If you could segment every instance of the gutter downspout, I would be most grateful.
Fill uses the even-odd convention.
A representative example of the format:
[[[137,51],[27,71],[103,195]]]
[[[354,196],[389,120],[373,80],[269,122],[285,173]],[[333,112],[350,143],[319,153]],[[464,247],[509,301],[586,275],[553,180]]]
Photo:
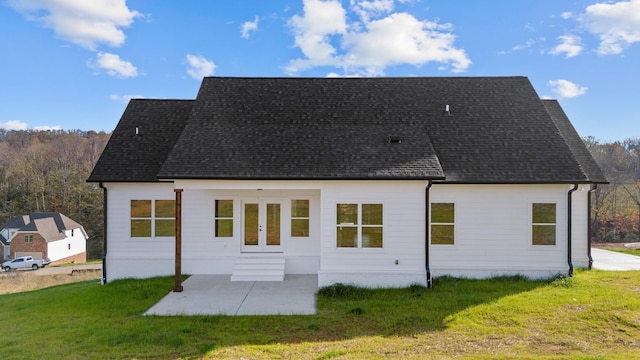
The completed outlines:
[[[106,263],[107,247],[107,203],[108,199],[107,192],[107,188],[100,181],[99,185],[103,190],[103,243],[102,266],[102,273],[101,284],[103,285],[107,283]]]
[[[173,292],[182,292],[183,288],[181,280],[182,270],[181,272],[182,257],[181,253],[182,243],[182,196],[183,189],[174,189],[175,195],[175,217],[176,215],[175,224],[175,272],[174,285]]]
[[[592,184],[590,189],[588,192],[587,202],[588,214],[587,218],[588,244],[588,259],[589,263],[588,268],[590,270],[592,269],[593,261],[591,249],[592,241],[592,195],[595,190],[597,190],[597,184]]]
[[[572,193],[576,191],[580,185],[574,184],[573,188],[568,191],[568,212],[567,235],[567,239],[568,253],[567,257],[569,269],[568,274],[569,277],[573,277],[574,271],[572,260]]]
[[[430,239],[429,235],[430,221],[430,205],[429,192],[432,185],[432,181],[428,181],[428,184],[425,190],[426,215],[425,218],[425,264],[426,274],[427,288],[433,288],[433,282],[431,277],[429,255],[429,247]]]

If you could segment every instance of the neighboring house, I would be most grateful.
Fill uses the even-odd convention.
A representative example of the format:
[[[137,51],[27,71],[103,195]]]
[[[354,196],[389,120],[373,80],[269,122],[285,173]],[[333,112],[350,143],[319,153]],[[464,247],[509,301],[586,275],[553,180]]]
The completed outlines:
[[[195,100],[131,100],[88,181],[99,182],[104,191],[106,250],[104,280],[174,274],[175,270],[189,274],[229,274],[232,280],[281,280],[285,274],[317,274],[319,287],[339,282],[375,287],[417,284],[431,285],[432,277],[446,275],[474,277],[514,274],[541,277],[573,273],[573,267],[590,267],[589,215],[590,193],[604,177],[556,100],[541,100],[526,77],[358,78],[228,78],[205,77]]]
[[[31,213],[33,214],[14,217],[0,229],[0,238],[4,246],[4,259],[11,259],[21,256],[32,256],[36,258],[49,258],[53,264],[73,262],[86,262],[86,241],[88,237],[84,229],[81,225],[61,213]]]

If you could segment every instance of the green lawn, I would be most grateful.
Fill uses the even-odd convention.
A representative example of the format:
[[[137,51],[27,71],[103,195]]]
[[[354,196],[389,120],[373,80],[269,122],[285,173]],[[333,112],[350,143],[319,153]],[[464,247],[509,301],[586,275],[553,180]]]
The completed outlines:
[[[619,252],[628,254],[633,255],[640,256],[640,249],[607,249],[607,250]]]
[[[194,358],[296,359],[471,358],[532,358],[619,359],[640,358],[640,272],[605,272],[595,271],[577,271],[575,278],[550,281],[529,281],[518,277],[483,280],[437,278],[433,290],[419,287],[385,290],[369,290],[342,286],[324,289],[318,298],[318,314],[311,316],[243,316],[145,317],[140,315],[172,288],[173,278],[115,281],[103,286],[94,281],[63,285],[35,291],[0,296],[0,308],[2,332],[0,339],[0,359],[46,358],[51,359],[108,359],[119,358],[157,359]]]

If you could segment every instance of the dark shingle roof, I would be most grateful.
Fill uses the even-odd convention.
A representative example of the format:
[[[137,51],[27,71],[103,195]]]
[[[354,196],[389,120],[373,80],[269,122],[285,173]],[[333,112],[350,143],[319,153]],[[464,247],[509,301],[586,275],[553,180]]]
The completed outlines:
[[[157,174],[187,122],[194,100],[159,100],[133,99],[128,105],[102,154],[92,172],[88,180],[93,182],[104,181],[134,181],[138,182],[157,181]]]
[[[128,107],[89,180],[94,181],[154,181],[160,178],[235,179],[431,179],[454,183],[565,183],[598,181],[598,174],[588,162],[594,160],[573,143],[581,140],[575,131],[566,131],[565,121],[546,108],[526,77],[366,78],[216,78],[205,78],[195,101],[161,100],[134,100]],[[387,142],[389,135],[401,139],[400,143]],[[141,126],[142,136],[135,137],[135,126]]]
[[[413,113],[410,107],[398,103],[412,101],[379,82],[366,79],[344,81],[347,79],[269,79],[205,78],[197,98],[190,120],[178,142],[158,175],[165,178],[297,179],[384,178],[441,178],[443,174],[423,122],[422,114]],[[402,143],[387,143],[388,135],[400,136]]]
[[[547,109],[551,117],[573,154],[580,164],[588,180],[595,183],[608,183],[606,178],[585,145],[558,102],[555,100],[550,100],[544,99],[543,103]]]

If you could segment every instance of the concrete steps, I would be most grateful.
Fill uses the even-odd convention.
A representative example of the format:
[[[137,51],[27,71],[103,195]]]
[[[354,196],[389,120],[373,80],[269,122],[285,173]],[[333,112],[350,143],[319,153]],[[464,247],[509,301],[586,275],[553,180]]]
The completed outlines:
[[[231,281],[284,281],[285,262],[285,258],[283,254],[277,253],[279,254],[243,254],[238,257],[234,266],[231,277]]]

